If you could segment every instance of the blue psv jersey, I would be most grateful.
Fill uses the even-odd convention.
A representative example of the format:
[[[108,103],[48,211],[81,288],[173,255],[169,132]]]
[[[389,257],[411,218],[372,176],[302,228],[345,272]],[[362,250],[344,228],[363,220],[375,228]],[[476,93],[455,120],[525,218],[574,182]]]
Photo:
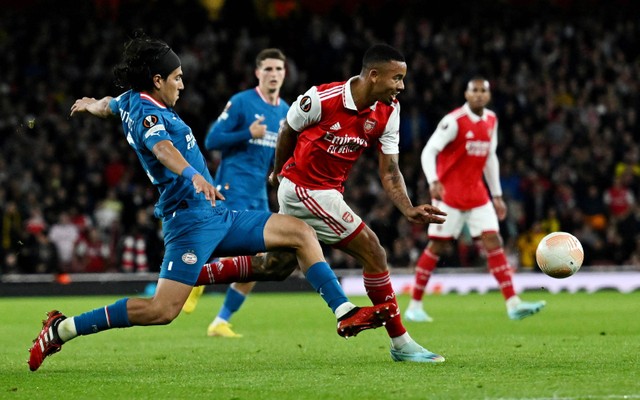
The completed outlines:
[[[161,218],[170,214],[178,208],[178,204],[184,200],[199,200],[206,201],[203,193],[196,194],[192,182],[172,172],[157,160],[152,151],[153,146],[163,140],[169,140],[191,166],[197,170],[208,182],[213,183],[211,175],[208,170],[205,159],[198,146],[190,128],[178,115],[174,110],[165,106],[152,98],[147,94],[130,90],[109,101],[109,105],[113,113],[120,116],[127,141],[135,151],[143,167],[152,183],[158,188],[160,196],[155,208],[156,217]]]
[[[214,181],[219,190],[227,199],[226,206],[233,209],[259,209],[268,210],[267,184],[266,179],[274,161],[275,147],[279,130],[285,119],[289,106],[286,102],[279,99],[276,105],[268,103],[257,87],[240,92],[231,97],[222,113],[212,125],[206,137],[205,146],[208,150],[221,150],[221,162],[217,169]],[[249,126],[259,117],[265,117],[263,122],[267,127],[267,133],[263,138],[255,139],[251,137]]]

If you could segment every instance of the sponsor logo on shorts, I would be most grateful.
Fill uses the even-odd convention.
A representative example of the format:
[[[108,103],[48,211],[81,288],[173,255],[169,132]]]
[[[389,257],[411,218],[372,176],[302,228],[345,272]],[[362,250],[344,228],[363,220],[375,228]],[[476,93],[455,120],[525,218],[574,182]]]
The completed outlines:
[[[192,265],[196,263],[197,261],[197,257],[194,253],[190,252],[189,252],[182,254],[182,261],[186,264]]]
[[[351,213],[347,211],[342,216],[342,218],[345,222],[350,223],[354,222],[354,218],[352,214]]]
[[[154,115],[149,115],[143,118],[143,126],[146,128],[150,128],[154,126],[158,121],[158,117]]]
[[[299,104],[302,111],[307,112],[311,109],[312,102],[310,97],[309,96],[305,96],[300,100]]]

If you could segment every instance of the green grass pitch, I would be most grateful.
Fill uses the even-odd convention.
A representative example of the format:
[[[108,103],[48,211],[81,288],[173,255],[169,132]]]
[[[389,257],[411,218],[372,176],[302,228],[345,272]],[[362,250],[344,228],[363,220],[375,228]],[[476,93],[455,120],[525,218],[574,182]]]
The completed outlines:
[[[0,399],[306,399],[640,399],[640,292],[625,294],[605,290],[595,294],[528,292],[521,296],[526,300],[546,299],[547,307],[539,314],[521,321],[512,321],[507,318],[502,299],[498,293],[459,295],[427,296],[424,301],[436,322],[425,324],[405,323],[409,333],[424,346],[445,356],[447,361],[441,365],[394,363],[389,357],[387,336],[383,328],[364,332],[355,338],[344,340],[335,333],[335,320],[321,299],[313,293],[253,294],[232,321],[236,330],[245,336],[241,339],[207,338],[206,328],[223,299],[219,293],[205,294],[194,313],[180,316],[169,326],[113,330],[71,341],[60,352],[47,359],[38,372],[29,372],[26,362],[31,341],[37,334],[46,311],[57,307],[69,316],[111,303],[116,297],[0,298]],[[357,304],[370,304],[367,298],[352,297]],[[403,308],[410,299],[402,295],[398,301]]]

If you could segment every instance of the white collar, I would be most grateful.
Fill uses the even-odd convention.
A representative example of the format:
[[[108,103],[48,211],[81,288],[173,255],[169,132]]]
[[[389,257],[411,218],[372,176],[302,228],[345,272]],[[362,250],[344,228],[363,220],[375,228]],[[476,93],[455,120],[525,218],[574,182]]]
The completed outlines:
[[[463,106],[463,108],[471,120],[473,122],[477,122],[481,120],[486,121],[488,116],[486,108],[483,111],[483,115],[479,116],[472,111],[467,101]]]
[[[351,89],[351,83],[353,80],[358,78],[358,76],[354,76],[347,80],[344,85],[343,98],[343,104],[345,108],[353,110],[358,111],[355,103]],[[371,111],[376,109],[377,101],[372,105],[370,107]]]

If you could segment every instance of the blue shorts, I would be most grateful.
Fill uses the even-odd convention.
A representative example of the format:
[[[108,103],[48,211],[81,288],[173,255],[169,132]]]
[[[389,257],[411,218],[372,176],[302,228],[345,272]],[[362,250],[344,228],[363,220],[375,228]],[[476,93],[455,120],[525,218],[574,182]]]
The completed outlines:
[[[159,277],[176,281],[190,285],[195,283],[205,262],[213,257],[244,255],[252,255],[266,250],[264,238],[264,226],[273,213],[260,211],[233,211],[223,207],[213,207],[205,201],[188,202],[188,208],[180,209],[163,219],[163,229],[165,248],[165,253]]]

